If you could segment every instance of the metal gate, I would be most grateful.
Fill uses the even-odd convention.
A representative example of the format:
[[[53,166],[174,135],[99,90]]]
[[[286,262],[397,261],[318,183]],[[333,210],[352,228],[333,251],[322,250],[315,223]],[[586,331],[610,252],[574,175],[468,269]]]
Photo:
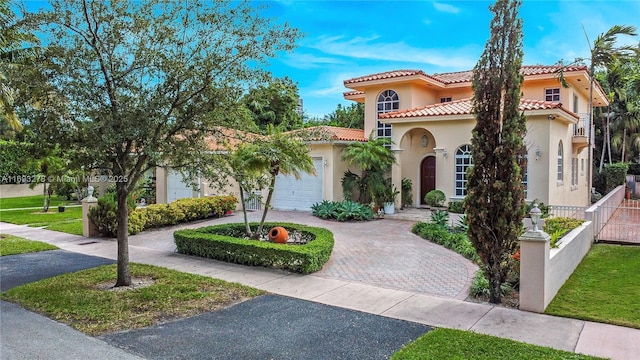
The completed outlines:
[[[612,212],[611,218],[601,228],[597,235],[597,241],[609,243],[628,244],[640,245],[640,200],[625,199],[618,207],[613,207],[601,206],[599,211]]]

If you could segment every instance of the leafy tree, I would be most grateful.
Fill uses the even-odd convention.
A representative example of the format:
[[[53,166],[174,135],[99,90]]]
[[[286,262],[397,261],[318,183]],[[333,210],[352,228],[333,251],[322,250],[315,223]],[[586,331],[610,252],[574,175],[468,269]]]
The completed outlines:
[[[266,85],[262,85],[251,89],[242,99],[244,104],[251,114],[254,122],[263,133],[267,131],[269,125],[280,128],[284,130],[290,130],[297,129],[302,127],[302,117],[297,111],[299,104],[299,98],[297,86],[290,79],[286,78],[280,79],[274,79]]]
[[[364,204],[374,200],[380,202],[383,194],[389,185],[385,179],[385,175],[396,161],[393,153],[387,146],[390,140],[386,138],[374,138],[374,134],[372,131],[367,142],[352,142],[346,147],[342,156],[342,161],[347,161],[350,166],[355,165],[362,170],[360,177],[347,170],[343,179],[343,184],[350,182],[355,185],[347,186],[347,189],[355,186],[359,191],[359,202]]]
[[[640,93],[638,87],[640,83],[640,65],[636,62],[630,62],[622,63],[620,60],[616,59],[608,65],[606,80],[606,84],[610,87],[612,95],[608,120],[609,120],[613,131],[613,136],[609,139],[610,143],[620,155],[620,161],[627,162],[632,151],[636,151],[640,150]]]
[[[16,21],[16,16],[10,8],[10,4],[8,0],[0,0],[0,116],[2,116],[2,132],[4,137],[13,131],[18,131],[22,130],[22,126],[15,111],[14,106],[15,89],[10,86],[7,71],[14,68],[22,66],[30,61],[33,57],[35,48],[25,47],[25,45],[36,43],[37,39],[34,35],[22,29],[20,24]]]
[[[344,107],[340,104],[338,104],[336,110],[324,117],[324,122],[328,125],[349,128],[360,129],[364,129],[364,103],[353,103],[348,106]]]
[[[474,102],[473,109],[477,122],[472,134],[471,142],[473,165],[468,175],[467,195],[464,204],[469,226],[468,234],[482,262],[484,273],[490,284],[490,302],[499,303],[502,297],[501,286],[506,280],[512,256],[516,251],[523,217],[524,193],[522,182],[522,170],[526,165],[526,150],[523,139],[526,131],[526,118],[518,111],[523,77],[519,72],[522,62],[522,21],[517,17],[521,1],[499,0],[489,8],[494,14],[490,27],[490,36],[483,53],[473,72],[472,85],[474,92]]]
[[[61,154],[61,149],[57,146],[48,150],[40,156],[32,161],[35,167],[40,170],[39,174],[36,178],[36,180],[29,185],[32,190],[37,184],[42,183],[43,185],[43,212],[47,212],[48,210],[53,189],[50,185],[50,183],[57,182],[64,173],[65,171],[65,162]]]
[[[210,130],[233,109],[243,87],[266,78],[263,66],[280,51],[291,50],[299,36],[297,30],[260,16],[260,10],[245,1],[179,2],[168,0],[133,1],[53,0],[51,9],[28,15],[26,19],[40,31],[48,34],[50,44],[46,52],[48,66],[45,70],[55,86],[52,91],[67,100],[51,111],[73,124],[75,145],[99,168],[109,173],[116,182],[118,237],[118,266],[116,286],[130,286],[128,242],[128,215],[127,198],[146,171],[159,165],[182,166],[202,160],[207,149],[205,140]],[[44,111],[55,104],[46,104]]]

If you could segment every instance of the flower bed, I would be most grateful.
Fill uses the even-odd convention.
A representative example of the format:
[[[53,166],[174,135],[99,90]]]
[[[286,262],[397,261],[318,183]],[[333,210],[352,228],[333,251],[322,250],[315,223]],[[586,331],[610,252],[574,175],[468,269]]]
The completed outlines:
[[[300,273],[310,273],[320,270],[330,257],[334,243],[333,234],[325,229],[290,223],[265,223],[264,227],[266,231],[275,226],[283,226],[290,234],[301,233],[300,237],[305,238],[305,243],[287,244],[277,244],[272,242],[241,238],[239,234],[244,234],[244,223],[234,223],[191,229],[179,230],[174,233],[174,239],[179,253],[214,259],[239,264],[277,268]],[[258,225],[254,223],[250,226],[256,227]]]

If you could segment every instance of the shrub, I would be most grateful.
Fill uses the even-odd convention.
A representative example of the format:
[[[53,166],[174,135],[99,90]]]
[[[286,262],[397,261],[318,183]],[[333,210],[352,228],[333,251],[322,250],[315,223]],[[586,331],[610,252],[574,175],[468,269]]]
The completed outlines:
[[[447,212],[441,210],[437,210],[431,214],[431,222],[435,224],[439,225],[443,227],[447,227],[449,220],[449,216]]]
[[[576,219],[567,217],[554,217],[556,218],[547,219],[544,224],[543,229],[546,232],[551,235],[551,247],[558,247],[558,242],[561,238],[572,230],[583,224],[583,220]]]
[[[475,262],[479,262],[479,258],[476,251],[466,234],[462,233],[453,233],[446,228],[437,224],[421,222],[414,225],[411,230],[415,234],[425,239],[450,249]]]
[[[448,205],[448,211],[451,213],[463,214],[464,213],[463,202],[461,201],[450,201]]]
[[[368,205],[364,205],[353,201],[347,200],[340,202],[333,202],[325,200],[323,201],[312,205],[312,215],[325,219],[334,219],[340,221],[350,221],[348,220],[362,221],[371,220],[374,215],[372,210]]]
[[[627,163],[616,163],[612,164],[606,164],[603,170],[605,181],[606,186],[604,194],[607,194],[615,188],[620,185],[625,184],[626,178],[626,174],[629,167]]]
[[[133,235],[138,233],[145,229],[146,221],[146,208],[137,208],[130,212],[128,221],[128,225],[129,235]]]
[[[627,174],[640,175],[640,164],[638,163],[629,163],[628,166]]]
[[[472,283],[470,289],[470,295],[475,298],[482,297],[489,297],[490,294],[489,289],[489,282],[482,270],[478,270],[473,278]],[[512,289],[509,283],[506,282],[501,285],[501,291],[503,295],[510,293]]]
[[[407,178],[403,178],[401,184],[401,207],[411,206],[413,203],[412,185],[412,181],[411,180]]]
[[[529,214],[533,206],[533,204],[538,204],[538,208],[540,209],[541,213],[541,218],[547,218],[549,215],[549,206],[544,204],[544,203],[538,201],[538,199],[536,199],[532,201],[532,202],[524,204],[524,216],[528,218],[531,216]]]
[[[179,230],[173,233],[178,252],[183,254],[192,255],[234,263],[255,266],[263,266],[283,269],[301,273],[310,273],[320,270],[330,257],[334,243],[333,234],[325,229],[297,224],[285,223],[265,223],[265,228],[270,228],[274,226],[281,226],[290,231],[299,231],[314,239],[303,245],[296,245],[280,244],[229,236],[229,234],[239,234],[244,233],[244,223],[225,224],[194,229]],[[251,226],[258,226],[254,222]]]
[[[113,237],[117,237],[117,201],[114,193],[108,193],[98,200],[97,206],[90,208],[88,216],[90,221],[93,223],[99,233],[106,236]],[[135,203],[132,197],[129,195],[127,203],[128,204],[130,217],[135,208]],[[139,225],[138,223],[134,224],[134,230]],[[129,233],[131,233],[131,224],[129,227]],[[136,219],[135,221],[140,221]]]
[[[442,191],[438,190],[433,190],[431,191],[425,195],[425,203],[430,206],[436,207],[440,207],[443,206],[444,202],[446,199],[445,195]]]

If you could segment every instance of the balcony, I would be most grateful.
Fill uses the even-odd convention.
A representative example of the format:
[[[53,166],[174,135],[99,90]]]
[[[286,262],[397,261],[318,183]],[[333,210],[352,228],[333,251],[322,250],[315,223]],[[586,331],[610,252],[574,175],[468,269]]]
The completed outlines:
[[[589,115],[584,113],[580,113],[580,118],[577,123],[573,125],[572,147],[575,153],[579,153],[585,148],[589,146]]]

